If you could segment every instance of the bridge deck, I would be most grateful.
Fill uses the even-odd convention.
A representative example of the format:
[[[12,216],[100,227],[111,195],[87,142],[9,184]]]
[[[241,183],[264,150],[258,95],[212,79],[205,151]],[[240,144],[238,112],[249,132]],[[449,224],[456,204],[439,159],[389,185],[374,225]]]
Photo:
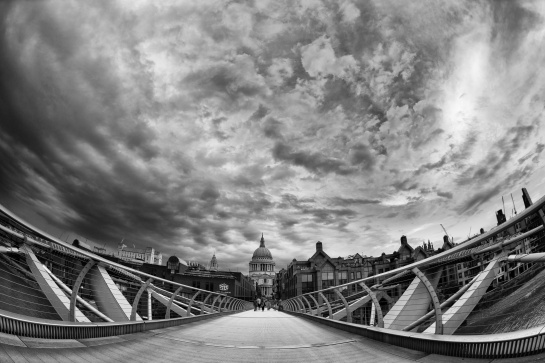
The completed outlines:
[[[410,361],[427,362],[459,362],[463,359],[433,355],[397,347],[367,339],[360,336],[311,322],[307,320],[271,310],[271,311],[249,311],[176,327],[136,334],[105,338],[82,340],[65,340],[57,341],[0,335],[0,362],[135,362],[148,363],[157,361],[204,362],[342,362],[353,361],[406,362]],[[516,359],[512,361],[532,361],[544,356],[543,355]],[[485,362],[491,360],[465,359],[465,361]]]

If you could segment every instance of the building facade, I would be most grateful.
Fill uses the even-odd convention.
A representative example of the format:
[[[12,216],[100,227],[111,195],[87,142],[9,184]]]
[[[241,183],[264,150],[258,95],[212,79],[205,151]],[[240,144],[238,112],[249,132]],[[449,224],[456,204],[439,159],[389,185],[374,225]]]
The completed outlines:
[[[121,260],[129,263],[136,264],[142,264],[144,263],[158,265],[162,265],[162,253],[156,250],[152,247],[146,247],[145,249],[133,248],[129,248],[121,242],[118,247],[117,257]]]
[[[275,271],[275,264],[271,252],[265,246],[265,242],[263,234],[262,235],[259,246],[253,253],[252,259],[249,264],[249,276],[256,287],[256,291],[257,295],[272,298],[276,297],[274,289],[276,276]]]

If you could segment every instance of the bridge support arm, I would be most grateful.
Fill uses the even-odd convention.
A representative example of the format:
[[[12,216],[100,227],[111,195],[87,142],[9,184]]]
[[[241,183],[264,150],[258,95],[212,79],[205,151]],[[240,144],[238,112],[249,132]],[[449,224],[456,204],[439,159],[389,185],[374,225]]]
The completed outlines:
[[[312,307],[308,300],[307,300],[305,296],[302,295],[301,297],[307,304],[309,308],[309,313],[310,315],[314,315],[313,312]]]
[[[342,301],[344,305],[345,309],[347,313],[346,318],[347,318],[347,322],[350,323],[352,322],[352,315],[349,309],[349,306],[346,299],[345,298],[342,294],[339,289],[335,289],[334,291],[336,294]],[[333,316],[332,317],[333,319]]]
[[[216,302],[220,297],[220,295],[216,295],[214,299],[213,300],[211,307],[212,313],[216,312],[214,311],[214,307]]]
[[[362,282],[358,284],[368,293],[368,294],[371,298],[375,312],[377,315],[378,323],[378,327],[382,328],[384,327],[384,323],[382,310],[379,302],[374,291],[373,291],[364,283]],[[374,319],[372,319],[372,323],[374,326]]]
[[[329,319],[333,319],[333,315],[331,306],[327,298],[326,297],[322,292],[318,292],[319,297],[323,299],[327,306],[329,314],[328,317]]]
[[[229,297],[224,297],[223,296],[222,301],[220,304],[220,313],[222,309],[224,310],[222,311],[226,311],[227,309],[227,305],[231,298]],[[223,307],[221,310],[221,308],[222,304],[223,306]]]
[[[90,270],[96,263],[94,260],[90,259],[80,272],[76,280],[72,289],[71,297],[70,302],[70,321],[75,322],[76,320],[76,304],[78,292],[85,277]]]
[[[70,301],[64,292],[53,280],[49,275],[44,266],[38,259],[29,245],[24,245],[20,248],[26,255],[26,261],[31,270],[33,276],[44,294],[63,321],[70,321]],[[91,321],[76,308],[76,317],[79,322],[89,322]]]
[[[139,301],[143,293],[149,286],[153,280],[152,278],[149,278],[146,282],[142,284],[142,285],[138,291],[133,302],[130,318],[130,321],[136,321],[136,314]]]
[[[183,288],[183,286],[179,286],[171,296],[168,303],[166,310],[165,319],[170,319],[170,314],[172,305],[176,297]]]
[[[295,300],[296,301],[298,306],[298,310],[304,312],[302,313],[306,313],[306,311],[303,301],[302,303],[302,299],[300,297],[296,297]]]
[[[205,310],[209,308],[206,307],[206,303],[208,300],[212,295],[212,293],[209,293],[201,303],[201,311],[200,315],[202,315],[207,311]]]
[[[442,310],[437,295],[433,286],[424,274],[415,266],[412,271],[422,282],[426,288],[432,300],[435,312],[436,323],[435,328],[435,334],[443,334]]]
[[[186,316],[188,317],[191,316],[191,309],[192,305],[195,300],[195,298],[199,295],[201,291],[199,290],[193,295],[189,303],[187,308],[187,312]]]
[[[289,299],[284,302],[287,306],[289,311],[295,311],[294,307],[293,309],[293,304],[291,300],[292,299]]]
[[[222,304],[225,302],[226,298],[221,296],[219,297],[218,306],[218,312],[221,313],[222,311]]]
[[[233,307],[236,303],[237,302],[236,299],[232,298],[231,299],[227,307],[227,310],[230,311],[234,308]]]
[[[319,315],[320,313],[320,308],[318,302],[313,296],[311,293],[309,296],[313,301],[315,304],[316,310],[311,312],[313,312],[312,316],[313,315]]]

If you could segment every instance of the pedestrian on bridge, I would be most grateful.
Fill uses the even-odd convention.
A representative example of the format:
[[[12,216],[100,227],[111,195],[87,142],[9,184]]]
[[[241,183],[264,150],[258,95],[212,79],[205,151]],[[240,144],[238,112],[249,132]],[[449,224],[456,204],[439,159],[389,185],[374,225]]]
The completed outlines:
[[[257,311],[261,304],[261,300],[258,296],[254,301],[254,311]]]

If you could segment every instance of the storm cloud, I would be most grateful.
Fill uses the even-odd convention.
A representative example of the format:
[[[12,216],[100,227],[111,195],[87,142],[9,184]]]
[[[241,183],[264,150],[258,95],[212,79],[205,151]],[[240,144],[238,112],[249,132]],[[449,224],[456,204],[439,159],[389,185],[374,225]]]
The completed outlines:
[[[466,236],[468,225],[491,227],[502,195],[516,194],[517,209],[522,209],[519,189],[526,186],[534,198],[544,195],[542,153],[545,147],[543,121],[545,76],[536,65],[544,63],[545,10],[539,1],[478,1],[402,2],[398,0],[325,1],[191,2],[184,3],[108,1],[88,2],[52,1],[2,1],[0,9],[0,202],[52,234],[85,237],[90,243],[114,249],[123,237],[128,245],[153,246],[165,254],[206,263],[215,251],[221,267],[245,270],[262,232],[280,268],[295,258],[309,258],[316,240],[321,240],[330,255],[377,254],[399,242],[399,235],[415,231],[409,239],[440,240],[443,232],[435,226],[442,222],[454,236]]]

